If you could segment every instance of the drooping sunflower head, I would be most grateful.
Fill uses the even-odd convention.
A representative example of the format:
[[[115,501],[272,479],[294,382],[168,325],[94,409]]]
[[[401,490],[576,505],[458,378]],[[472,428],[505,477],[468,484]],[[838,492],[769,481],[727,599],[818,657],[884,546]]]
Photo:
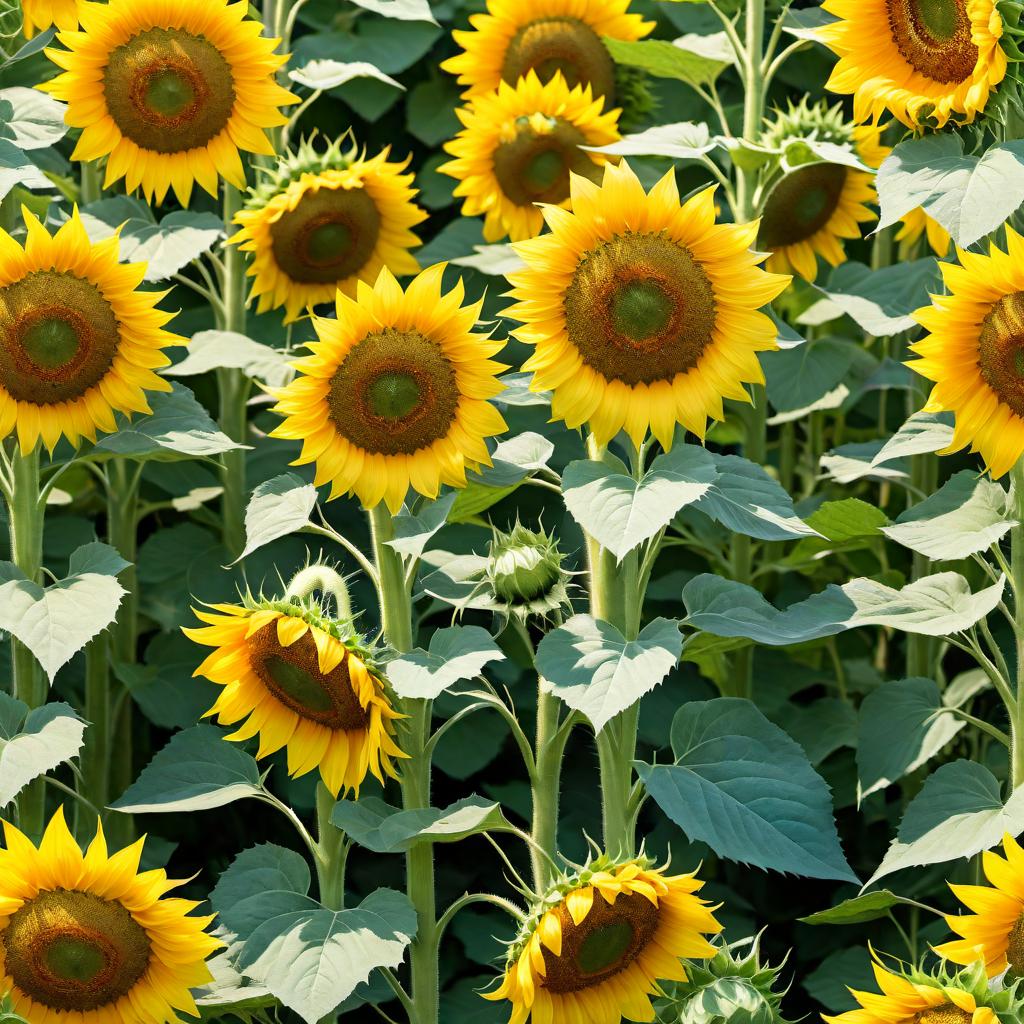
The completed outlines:
[[[573,429],[587,422],[599,443],[606,444],[623,428],[637,445],[649,431],[668,449],[678,423],[703,439],[709,417],[724,419],[723,398],[750,401],[743,384],[764,379],[756,353],[776,348],[776,327],[760,310],[785,288],[790,278],[759,269],[764,256],[749,251],[757,235],[757,225],[716,224],[713,188],[681,203],[672,171],[647,194],[628,164],[606,165],[601,186],[575,174],[571,180],[571,212],[554,207],[544,208],[549,234],[514,244],[528,268],[508,276],[516,303],[505,313],[524,324],[514,334],[535,349],[523,368],[533,371],[532,389],[553,391],[552,414]]]
[[[983,858],[984,872],[991,886],[951,885],[953,892],[973,914],[948,916],[946,920],[950,927],[960,938],[935,948],[938,954],[957,964],[971,965],[983,960],[989,977],[995,977],[1008,969],[1015,978],[1024,978],[1024,851],[1012,836],[1005,835],[1004,842],[1005,859],[994,852],[986,851]]]
[[[396,777],[394,761],[406,756],[395,743],[395,721],[403,717],[394,709],[370,648],[366,647],[347,622],[330,618],[323,607],[312,599],[287,598],[277,601],[246,599],[242,605],[212,605],[210,611],[196,610],[195,614],[206,625],[182,630],[193,641],[215,649],[194,672],[224,688],[206,714],[229,726],[246,719],[227,739],[243,741],[259,735],[258,759],[286,747],[288,771],[293,778],[318,769],[325,785],[336,797],[341,791],[357,793],[368,773],[383,782],[385,776]]]
[[[578,872],[558,880],[537,903],[510,949],[502,984],[485,999],[510,1001],[510,1023],[577,1020],[593,1024],[618,1024],[623,1016],[635,1020],[653,1020],[651,1001],[660,981],[680,981],[688,977],[682,959],[712,957],[716,950],[705,937],[722,931],[710,907],[697,894],[704,884],[692,875],[669,876],[645,858],[619,862],[603,857]]]
[[[508,235],[515,242],[537,235],[543,228],[543,218],[537,203],[568,206],[570,174],[577,173],[595,180],[607,158],[580,147],[606,145],[618,140],[618,110],[603,111],[603,100],[593,100],[589,85],[569,88],[559,72],[543,85],[533,69],[513,87],[502,81],[495,91],[476,95],[456,112],[465,127],[445,148],[455,158],[438,169],[460,180],[453,194],[464,198],[462,211],[465,216],[485,215],[484,238],[492,243]]]
[[[26,38],[31,39],[38,33],[55,26],[61,31],[71,31],[79,27],[78,0],[22,0],[23,31]]]
[[[287,322],[295,321],[306,308],[334,300],[337,289],[354,296],[358,280],[373,282],[384,266],[397,276],[417,273],[420,267],[410,250],[421,242],[411,229],[426,218],[426,213],[414,203],[413,174],[405,172],[408,162],[391,162],[387,148],[369,160],[354,147],[343,153],[341,138],[320,152],[311,140],[303,142],[296,152],[286,154],[266,180],[253,190],[245,207],[234,218],[240,229],[230,240],[252,256],[247,274],[254,278],[250,297],[258,299],[258,312],[284,306]]]
[[[758,247],[771,253],[766,268],[777,273],[795,272],[810,282],[817,276],[819,254],[834,268],[846,260],[842,241],[861,237],[860,224],[875,219],[870,204],[876,199],[872,173],[842,164],[812,160],[789,166],[788,158],[805,159],[801,154],[809,142],[845,146],[867,167],[877,168],[891,151],[880,143],[880,127],[853,125],[845,120],[841,105],[810,104],[805,100],[778,113],[766,129],[763,141],[766,148],[781,152],[786,173],[769,193],[763,212]]]
[[[852,95],[856,121],[878,120],[887,109],[911,129],[930,122],[941,128],[952,118],[969,124],[985,108],[992,93],[1007,74],[1007,56],[999,42],[1004,28],[996,0],[825,0],[824,9],[840,19],[818,30],[818,38],[833,50],[840,58],[826,86],[833,92]]]
[[[86,161],[107,157],[105,188],[124,177],[129,193],[140,187],[148,200],[162,201],[170,187],[186,207],[194,182],[215,196],[219,174],[236,187],[245,189],[245,175],[238,149],[269,155],[274,150],[264,130],[287,123],[279,108],[298,100],[274,81],[274,74],[288,58],[274,52],[278,41],[261,35],[262,25],[246,18],[248,4],[226,0],[183,0],[171,6],[159,0],[115,0],[108,4],[81,2],[81,31],[61,32],[58,37],[67,49],[47,49],[47,54],[64,72],[40,87],[67,103],[66,123],[83,131],[71,158]]]
[[[354,492],[368,509],[384,500],[393,514],[398,512],[409,489],[435,499],[442,484],[465,487],[467,469],[491,464],[485,440],[507,429],[503,417],[489,401],[504,389],[497,377],[506,367],[490,359],[503,345],[474,331],[482,304],[463,306],[464,290],[461,280],[446,294],[442,288],[443,264],[422,271],[404,292],[386,267],[372,286],[359,281],[355,301],[338,292],[335,319],[312,319],[319,340],[308,345],[313,354],[295,362],[299,377],[278,392],[274,411],[286,418],[271,436],[303,441],[299,464],[316,463],[316,485],[331,482],[331,497]]]
[[[1008,252],[991,245],[988,256],[957,250],[960,264],[939,264],[949,294],[934,296],[932,305],[915,311],[915,319],[930,333],[910,347],[919,358],[907,364],[934,384],[926,410],[954,412],[955,416],[953,443],[939,454],[951,454],[970,445],[971,451],[979,453],[994,477],[1002,477],[1024,452],[1024,239],[1007,225]]]
[[[23,452],[32,451],[40,437],[51,452],[62,435],[77,446],[82,436],[94,441],[97,430],[111,432],[116,429],[114,414],[150,413],[146,391],[170,391],[169,383],[153,371],[171,362],[161,349],[184,341],[162,328],[174,315],[155,308],[165,293],[138,292],[146,265],[118,263],[118,237],[91,245],[76,208],[72,217],[52,236],[30,212],[23,210],[27,233],[24,247],[0,229],[0,439],[16,431]]]
[[[178,1020],[177,1011],[199,1016],[190,991],[213,980],[205,959],[224,944],[204,931],[213,918],[192,915],[199,904],[165,895],[182,883],[169,880],[164,870],[138,871],[144,840],[109,856],[101,825],[84,855],[71,835],[60,808],[49,824],[38,848],[16,828],[4,822],[5,849],[0,850],[0,991],[8,992],[14,1010],[28,1020],[60,1024],[167,1024]]]
[[[826,1024],[1012,1024],[1020,1019],[1021,1010],[1024,1006],[1015,986],[996,991],[990,989],[984,970],[980,965],[958,973],[951,973],[942,965],[932,974],[916,968],[902,966],[889,970],[873,952],[873,972],[881,994],[851,991],[861,1008],[834,1016],[821,1015]]]
[[[503,81],[513,86],[532,69],[543,83],[560,73],[570,86],[589,85],[595,98],[603,98],[609,108],[615,100],[616,67],[601,37],[637,41],[651,31],[655,24],[628,12],[628,0],[488,0],[487,13],[471,16],[472,31],[454,31],[453,36],[464,52],[443,62],[442,67],[455,75],[470,95],[493,90]]]
[[[517,521],[509,532],[495,531],[490,544],[485,574],[488,586],[494,597],[497,608],[524,621],[532,617],[546,618],[562,607],[571,607],[568,595],[568,575],[563,568],[564,555],[559,551],[556,538],[542,529],[532,530]]]

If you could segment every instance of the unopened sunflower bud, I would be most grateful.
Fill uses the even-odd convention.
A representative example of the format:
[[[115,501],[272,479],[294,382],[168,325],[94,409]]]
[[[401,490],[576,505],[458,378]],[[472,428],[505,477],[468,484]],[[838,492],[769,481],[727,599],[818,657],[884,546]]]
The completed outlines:
[[[512,613],[525,617],[532,615],[544,616],[567,602],[566,575],[562,567],[563,557],[554,538],[541,530],[533,531],[517,522],[509,533],[496,533],[491,543],[486,572],[487,581],[499,601]]]

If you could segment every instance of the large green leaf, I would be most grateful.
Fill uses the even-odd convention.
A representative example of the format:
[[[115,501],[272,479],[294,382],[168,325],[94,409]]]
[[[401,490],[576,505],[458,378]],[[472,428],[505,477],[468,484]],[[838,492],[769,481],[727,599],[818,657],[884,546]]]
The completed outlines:
[[[15,186],[20,185],[28,189],[50,190],[54,188],[53,183],[45,176],[40,168],[19,148],[7,139],[0,139],[0,200],[4,199]]]
[[[706,495],[717,474],[711,454],[693,445],[676,445],[671,451],[658,457],[639,482],[599,462],[584,460],[571,463],[565,469],[562,480],[565,504],[576,521],[604,547],[620,558],[652,537],[669,524],[679,510]]]
[[[1004,806],[998,781],[987,768],[973,761],[959,760],[942,766],[927,779],[923,787],[907,808],[897,834],[882,863],[871,879],[869,885],[896,871],[972,857],[999,844],[1006,833],[1016,837],[1024,831],[1024,790],[1017,790]]]
[[[544,637],[537,649],[536,666],[547,688],[570,707],[587,715],[597,733],[614,717],[634,704],[661,682],[678,662],[681,654],[682,640],[676,621],[660,618],[649,623],[635,640],[628,640],[610,623],[599,621],[588,615],[576,615]]]
[[[857,881],[840,848],[828,786],[811,766],[799,745],[763,715],[751,702],[733,698],[687,703],[678,712],[672,726],[673,765],[638,765],[637,771],[657,805],[694,841],[705,842],[721,857],[772,870],[816,878]]]
[[[203,724],[175,734],[164,748],[158,752],[132,785],[111,807],[126,813],[174,812],[208,810],[242,799],[256,796],[262,792],[258,767],[254,759],[240,747],[225,740],[223,732],[212,725]]]
[[[504,659],[504,655],[488,632],[479,626],[454,626],[434,631],[430,638],[429,651],[417,649],[390,662],[387,668],[388,678],[399,695],[406,698],[433,699],[458,682],[477,676],[489,662]]]
[[[864,923],[886,917],[894,906],[908,906],[928,910],[926,906],[914,900],[899,896],[888,890],[879,890],[856,896],[828,909],[800,918],[802,922],[814,925],[851,925]]]
[[[6,806],[30,782],[77,756],[81,750],[86,725],[68,704],[55,702],[30,711],[24,703],[0,691],[0,808]]]
[[[618,141],[599,147],[582,147],[597,152],[625,156],[661,156],[676,159],[696,159],[716,148],[718,144],[712,137],[706,123],[681,122],[672,124],[656,125],[638,133],[628,134]]]
[[[731,62],[731,54],[727,54],[720,44],[722,36],[703,37],[710,42],[710,46],[703,46],[696,41],[701,37],[686,36],[675,42],[660,40],[626,41],[605,37],[604,42],[617,64],[642,70],[653,76],[679,80],[692,85],[704,85],[714,81]]]
[[[823,338],[796,347],[763,354],[762,361],[766,378],[767,395],[774,409],[783,413],[808,408],[841,385],[853,360],[854,347],[845,339]]]
[[[42,149],[56,144],[68,131],[64,118],[66,105],[37,90],[23,87],[0,89],[0,139],[7,139],[23,150]]]
[[[78,549],[71,556],[68,576],[46,587],[29,580],[12,562],[0,562],[0,628],[14,635],[32,652],[52,682],[58,670],[91,640],[114,621],[125,591],[116,577],[128,564],[108,545],[93,542]]]
[[[401,20],[418,21],[423,21],[437,24],[427,0],[351,0],[358,6],[384,16]]]
[[[393,519],[394,538],[386,543],[405,556],[416,558],[420,557],[432,537],[444,526],[457,498],[457,493],[453,491],[434,500],[426,502],[417,514],[411,513],[406,507]]]
[[[210,896],[210,901],[222,925],[243,941],[266,919],[267,899],[280,894],[308,895],[311,877],[305,858],[295,851],[267,843],[242,851],[221,875]]]
[[[327,90],[339,87],[355,79],[362,78],[372,78],[403,91],[405,87],[375,65],[364,61],[339,61],[328,58],[319,58],[308,61],[300,67],[291,68],[288,76],[295,82],[312,90]]]
[[[944,703],[937,683],[920,677],[884,683],[864,699],[859,714],[857,760],[861,798],[886,787],[918,768],[941,751],[967,724],[956,717]]]
[[[239,558],[244,557],[261,547],[281,537],[300,531],[308,524],[317,500],[317,489],[294,473],[286,473],[261,483],[253,492],[245,512],[246,546]]]
[[[940,413],[918,412],[910,416],[897,432],[880,449],[871,461],[876,465],[911,455],[936,452],[951,445],[953,435],[953,414],[945,412]]]
[[[280,386],[286,383],[294,376],[294,372],[289,366],[289,357],[280,351],[233,331],[210,330],[199,332],[193,336],[187,348],[185,358],[163,371],[168,376],[185,376],[202,374],[218,368],[242,369],[246,375],[258,379],[271,386]]]

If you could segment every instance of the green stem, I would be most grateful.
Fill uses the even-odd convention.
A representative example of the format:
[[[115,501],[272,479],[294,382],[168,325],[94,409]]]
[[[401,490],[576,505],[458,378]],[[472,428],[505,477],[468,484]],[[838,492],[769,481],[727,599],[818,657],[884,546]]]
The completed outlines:
[[[328,909],[337,911],[345,907],[345,872],[349,845],[343,832],[331,823],[331,815],[336,802],[334,797],[323,782],[319,781],[317,785],[316,800],[318,835],[316,866],[320,901]]]
[[[38,443],[31,453],[22,455],[16,441],[11,456],[13,490],[10,503],[10,546],[14,563],[27,578],[37,583],[42,583],[42,548],[45,509],[40,499],[40,449]],[[47,700],[47,685],[40,665],[30,650],[12,636],[13,694],[31,708],[41,707]],[[45,785],[41,779],[24,788],[18,799],[19,824],[22,830],[31,837],[38,838],[42,833],[45,821]]]
[[[417,933],[410,947],[411,992],[415,1015],[410,1024],[438,1024],[439,1010],[438,938],[433,847],[431,843],[418,843],[406,854],[407,894],[417,914]],[[394,538],[393,520],[383,504],[378,504],[369,514],[379,585],[379,600],[384,636],[398,653],[408,653],[414,645],[411,593],[404,562],[400,554],[386,542]],[[403,738],[404,750],[410,757],[403,763],[401,781],[404,808],[408,810],[430,807],[431,773],[430,758],[427,752],[432,716],[432,701],[405,698],[400,703],[400,710],[407,716]]]
[[[908,677],[931,677],[934,669],[936,642],[935,638],[911,633],[907,638],[906,672]],[[937,486],[938,472],[938,458],[933,452],[911,456],[911,486],[918,492],[925,494],[932,494]],[[915,551],[912,563],[912,581],[916,581],[928,575],[931,570],[931,561],[924,555]],[[917,410],[912,398],[909,404],[908,414]]]
[[[535,891],[542,893],[547,889],[552,879],[553,864],[558,852],[558,830],[562,763],[568,730],[559,738],[560,703],[556,696],[538,687],[535,747],[535,764],[533,782],[533,809],[531,833],[534,845],[530,850]]]
[[[111,712],[109,665],[110,651],[110,633],[105,631],[90,642],[86,649],[85,688],[85,718],[88,723],[81,757],[82,793],[95,807],[104,808],[109,802],[109,777],[111,746],[110,740]],[[80,838],[88,835],[90,827],[95,828],[95,822],[88,823],[79,805],[77,834]]]
[[[222,502],[223,522],[223,543],[233,558],[239,556],[244,549],[245,541],[244,517],[247,495],[245,450],[236,450],[222,453],[222,479],[224,490]],[[219,423],[222,431],[235,441],[245,444],[248,438],[247,407],[251,383],[240,369],[218,369],[217,374],[220,405]],[[236,246],[226,246],[223,255],[223,315],[221,329],[242,334],[246,331],[245,273],[245,256]],[[228,230],[242,203],[242,196],[238,189],[225,182],[223,201],[223,220]]]
[[[1011,536],[1011,567],[1014,585],[1014,609],[1016,652],[1016,686],[1013,705],[1009,706],[1011,730],[1011,761],[1010,782],[1014,790],[1024,784],[1024,458],[1013,467],[1011,476],[1015,505],[1015,517],[1020,525],[1014,526]]]
[[[102,190],[102,167],[97,161],[86,161],[81,164],[79,202],[82,207],[98,200],[101,196]]]

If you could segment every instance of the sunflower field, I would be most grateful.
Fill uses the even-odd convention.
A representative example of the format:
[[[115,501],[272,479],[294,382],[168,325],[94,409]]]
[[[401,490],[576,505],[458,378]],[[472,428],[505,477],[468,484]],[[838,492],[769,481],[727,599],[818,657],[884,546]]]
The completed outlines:
[[[1024,1006],[1024,0],[0,0],[0,1024],[792,1024],[1022,1024]]]

